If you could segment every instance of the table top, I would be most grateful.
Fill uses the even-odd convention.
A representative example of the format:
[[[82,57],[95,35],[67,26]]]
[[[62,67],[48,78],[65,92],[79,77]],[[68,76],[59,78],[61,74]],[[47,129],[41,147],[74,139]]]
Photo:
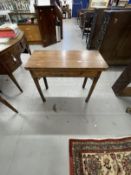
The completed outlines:
[[[57,68],[57,69],[61,68],[65,69],[70,68],[76,68],[98,69],[107,69],[108,67],[107,63],[105,61],[101,55],[98,51],[86,51],[88,50],[82,51],[72,51],[51,51],[47,50],[49,51],[36,51],[33,53],[25,66],[26,69],[52,69]]]
[[[1,53],[7,49],[11,47],[21,40],[24,35],[25,34],[21,31],[19,31],[19,33],[17,37],[15,38],[9,39],[9,41],[5,43],[0,43],[0,53]]]

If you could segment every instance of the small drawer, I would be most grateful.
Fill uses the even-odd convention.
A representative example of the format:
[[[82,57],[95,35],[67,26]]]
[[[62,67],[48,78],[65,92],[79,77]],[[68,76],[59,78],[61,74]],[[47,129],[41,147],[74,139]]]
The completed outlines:
[[[22,63],[20,57],[17,53],[13,54],[12,53],[14,52],[8,52],[5,56],[4,65],[12,72],[18,68]]]

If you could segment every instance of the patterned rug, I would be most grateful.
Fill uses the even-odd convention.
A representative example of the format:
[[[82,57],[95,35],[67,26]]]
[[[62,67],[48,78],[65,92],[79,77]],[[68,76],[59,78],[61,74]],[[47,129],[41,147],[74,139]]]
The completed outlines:
[[[114,139],[96,140],[92,139],[88,140],[79,140],[71,139],[69,143],[70,157],[70,175],[131,175],[131,138],[127,137],[129,138]]]

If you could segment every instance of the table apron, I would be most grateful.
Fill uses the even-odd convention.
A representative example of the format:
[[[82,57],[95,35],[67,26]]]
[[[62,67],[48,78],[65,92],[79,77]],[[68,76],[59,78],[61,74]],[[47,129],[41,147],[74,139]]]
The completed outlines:
[[[30,72],[34,78],[49,77],[90,77],[92,78],[97,76],[99,71],[100,72],[102,71],[98,70],[61,70],[57,69],[55,70],[30,70]]]

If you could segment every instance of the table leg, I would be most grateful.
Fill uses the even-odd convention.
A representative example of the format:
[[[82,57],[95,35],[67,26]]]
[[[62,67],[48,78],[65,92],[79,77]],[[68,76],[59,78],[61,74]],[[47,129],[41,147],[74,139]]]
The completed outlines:
[[[23,92],[23,91],[16,80],[12,73],[8,73],[8,75],[11,79],[21,92]]]
[[[112,87],[112,88],[114,92],[117,96],[130,96],[131,94],[131,88],[127,86],[131,83],[131,62],[122,73],[116,81]]]
[[[31,51],[26,38],[24,35],[25,47],[25,51],[31,55]]]
[[[88,95],[85,101],[86,102],[88,102],[93,91],[95,87],[100,76],[101,72],[98,72],[97,76],[94,78],[93,82]]]
[[[18,113],[18,111],[8,102],[0,96],[0,101],[5,105],[15,112]]]
[[[126,110],[127,113],[131,114],[131,107],[128,107]]]
[[[88,78],[86,76],[85,78],[82,86],[83,88],[84,89]]]
[[[46,100],[43,94],[39,83],[38,78],[34,78],[32,74],[31,72],[31,74],[33,79],[39,93],[41,97],[43,102],[46,102]]]
[[[43,78],[45,85],[46,89],[48,89],[48,85],[46,77]]]
[[[28,45],[26,45],[26,49],[31,56],[31,51]]]
[[[6,71],[8,76],[10,77],[10,78],[18,88],[22,93],[23,91],[16,80],[14,76],[10,71],[6,65],[4,64],[2,64],[2,65]]]

